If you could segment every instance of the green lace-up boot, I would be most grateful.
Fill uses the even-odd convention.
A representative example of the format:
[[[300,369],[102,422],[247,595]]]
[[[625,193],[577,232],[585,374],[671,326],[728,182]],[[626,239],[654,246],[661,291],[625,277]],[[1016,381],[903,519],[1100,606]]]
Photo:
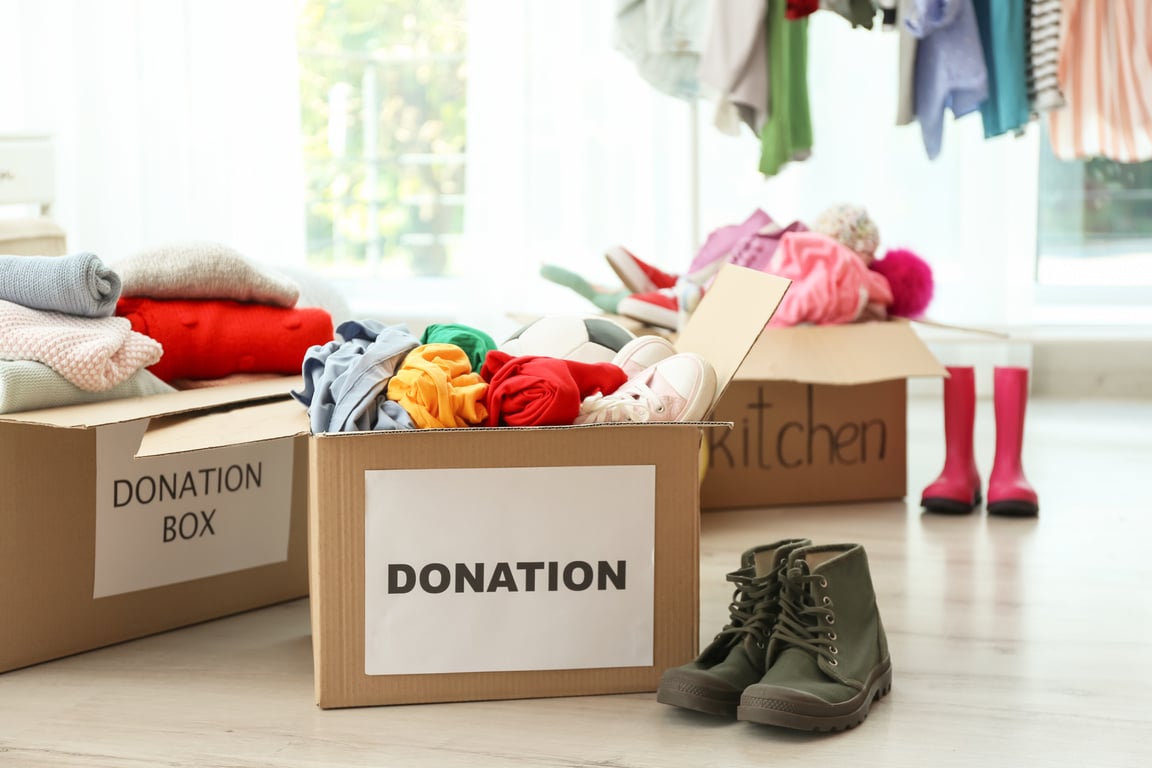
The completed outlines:
[[[657,702],[711,714],[735,718],[743,688],[761,679],[763,674],[766,643],[779,612],[780,570],[787,564],[789,552],[811,542],[806,539],[789,539],[751,549],[742,554],[740,569],[727,574],[727,580],[735,584],[729,622],[694,661],[664,671],[657,690]]]
[[[885,634],[876,602],[864,547],[853,543],[804,547],[792,551],[782,578],[781,613],[768,642],[765,673],[760,681],[746,688],[739,703],[737,719],[810,731],[836,731],[854,727],[867,718],[872,702],[889,692],[891,685],[891,665]]]

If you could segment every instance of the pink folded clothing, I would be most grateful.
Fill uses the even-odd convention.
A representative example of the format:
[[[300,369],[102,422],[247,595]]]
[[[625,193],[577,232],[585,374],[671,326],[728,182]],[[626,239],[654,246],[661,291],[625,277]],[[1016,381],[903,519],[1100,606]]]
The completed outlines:
[[[687,274],[691,275],[716,266],[717,262],[724,262],[739,242],[749,235],[773,223],[772,218],[761,209],[755,209],[742,223],[723,226],[711,231],[688,268]]]
[[[228,300],[160,300],[144,298],[121,298],[117,305],[117,315],[128,319],[133,329],[158,341],[164,348],[164,357],[148,370],[165,382],[182,379],[216,379],[236,373],[301,373],[304,356],[313,345],[322,345],[333,339],[333,323],[329,312],[319,308],[294,309]]]
[[[735,245],[727,259],[727,263],[760,271],[767,271],[781,239],[786,233],[808,231],[807,226],[797,220],[784,227],[771,223],[755,231],[748,234]]]
[[[766,272],[790,279],[792,283],[769,323],[773,328],[807,324],[822,325],[851,323],[860,318],[868,305],[888,306],[894,300],[889,284],[883,276],[867,267],[859,255],[831,238],[814,232],[788,232],[783,235]]]
[[[138,371],[159,361],[164,350],[157,341],[134,331],[128,320],[115,317],[94,318],[34,309],[0,299],[0,359],[36,361],[47,365],[78,388],[87,392],[104,392],[124,382]]]
[[[616,391],[628,379],[622,368],[612,363],[586,363],[542,356],[513,356],[498,349],[488,352],[480,374],[489,384],[487,395],[488,416],[486,426],[553,426],[570,425],[575,421],[584,398],[598,393],[606,395]]]

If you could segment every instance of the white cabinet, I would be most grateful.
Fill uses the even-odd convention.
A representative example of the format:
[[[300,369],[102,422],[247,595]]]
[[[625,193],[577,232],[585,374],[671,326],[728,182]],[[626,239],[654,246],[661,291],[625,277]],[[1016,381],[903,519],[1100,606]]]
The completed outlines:
[[[55,154],[52,136],[44,134],[26,134],[0,133],[0,254],[57,256],[66,253],[66,236],[64,230],[51,219],[52,207],[55,197]]]
[[[26,204],[37,205],[42,216],[49,216],[55,195],[55,158],[51,136],[32,134],[0,134],[0,205]]]

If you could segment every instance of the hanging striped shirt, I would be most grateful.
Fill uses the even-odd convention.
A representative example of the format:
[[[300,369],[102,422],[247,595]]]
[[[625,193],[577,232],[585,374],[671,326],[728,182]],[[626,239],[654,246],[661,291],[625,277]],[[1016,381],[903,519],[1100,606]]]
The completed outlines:
[[[1104,157],[1120,162],[1136,162],[1152,159],[1152,13],[1149,0],[1063,0],[1058,67],[1059,86],[1066,102],[1065,108],[1048,111],[1050,141],[1054,154],[1061,159]]]
[[[1026,78],[1029,102],[1034,113],[1039,114],[1064,105],[1064,100],[1059,88],[1058,75],[1058,60],[1060,36],[1061,0],[1031,0],[1030,12],[1025,14],[1026,25],[1026,41],[1028,48]]]

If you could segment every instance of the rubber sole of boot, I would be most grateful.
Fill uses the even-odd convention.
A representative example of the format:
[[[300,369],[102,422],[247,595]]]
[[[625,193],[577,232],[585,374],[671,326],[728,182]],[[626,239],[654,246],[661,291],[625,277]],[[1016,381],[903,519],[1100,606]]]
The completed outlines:
[[[663,676],[658,686],[656,698],[657,702],[703,713],[735,719],[742,691],[718,689],[704,685],[698,680],[689,679],[670,673]]]
[[[976,509],[982,501],[982,494],[978,491],[971,502],[948,497],[926,497],[921,500],[921,506],[931,512],[951,514],[968,514]]]
[[[868,717],[872,703],[888,694],[891,688],[891,660],[884,662],[872,675],[862,691],[856,696],[846,702],[828,707],[836,712],[827,715],[811,714],[800,710],[811,709],[811,697],[790,701],[789,689],[779,688],[774,696],[750,696],[746,693],[742,698],[736,714],[739,720],[800,730],[820,732],[835,732],[854,728]]]
[[[1037,505],[1028,500],[1010,500],[989,501],[986,508],[988,513],[997,515],[1021,517],[1037,516],[1039,509]]]

